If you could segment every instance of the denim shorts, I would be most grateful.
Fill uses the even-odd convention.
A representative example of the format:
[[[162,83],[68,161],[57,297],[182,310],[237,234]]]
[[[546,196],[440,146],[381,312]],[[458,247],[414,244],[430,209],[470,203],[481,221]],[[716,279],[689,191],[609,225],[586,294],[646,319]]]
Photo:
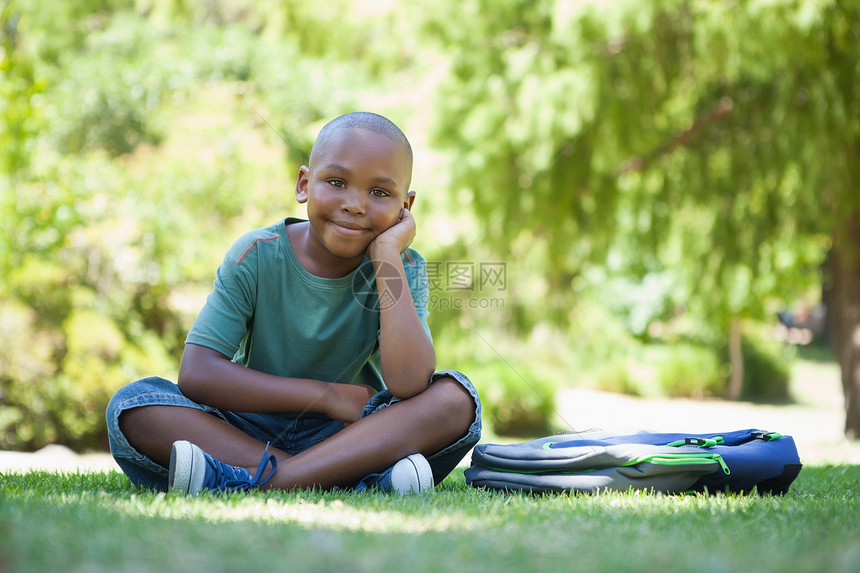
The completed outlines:
[[[133,382],[119,389],[108,404],[106,418],[111,452],[118,465],[136,486],[163,491],[167,490],[168,470],[133,448],[120,430],[119,417],[123,411],[138,407],[157,405],[188,407],[211,413],[239,429],[260,442],[270,442],[273,447],[294,455],[299,453],[325,440],[344,428],[344,423],[325,417],[297,417],[279,414],[259,413],[239,413],[221,410],[197,403],[184,396],[176,384],[163,378],[152,377]],[[436,484],[449,474],[481,438],[481,404],[477,392],[469,379],[462,373],[450,370],[434,373],[429,383],[447,375],[460,383],[471,395],[475,404],[475,417],[466,435],[428,458]],[[371,398],[365,406],[361,417],[368,416],[400,400],[384,389]]]

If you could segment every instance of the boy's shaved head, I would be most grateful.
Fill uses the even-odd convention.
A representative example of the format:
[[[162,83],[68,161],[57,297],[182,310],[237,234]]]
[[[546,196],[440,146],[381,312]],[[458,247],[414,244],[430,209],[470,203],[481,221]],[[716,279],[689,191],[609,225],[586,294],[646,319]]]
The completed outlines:
[[[383,135],[400,144],[407,153],[409,165],[408,164],[409,174],[412,170],[413,154],[411,146],[404,133],[390,120],[380,115],[369,112],[352,112],[333,119],[322,128],[318,135],[309,159],[310,167],[314,166],[315,152],[318,148],[322,148],[331,134],[340,129],[363,129]]]

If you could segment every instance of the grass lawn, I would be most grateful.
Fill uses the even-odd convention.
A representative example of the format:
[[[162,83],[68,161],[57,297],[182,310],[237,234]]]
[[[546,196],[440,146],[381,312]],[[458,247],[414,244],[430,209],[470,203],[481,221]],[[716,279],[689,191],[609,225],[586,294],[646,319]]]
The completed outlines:
[[[327,492],[267,493],[181,497],[135,490],[121,473],[64,474],[39,472],[0,475],[0,572],[88,571],[335,571],[339,572],[542,571],[811,571],[860,572],[860,466],[806,466],[786,496],[666,496],[638,493],[540,497],[475,490],[466,486],[460,468],[429,496],[412,497]]]

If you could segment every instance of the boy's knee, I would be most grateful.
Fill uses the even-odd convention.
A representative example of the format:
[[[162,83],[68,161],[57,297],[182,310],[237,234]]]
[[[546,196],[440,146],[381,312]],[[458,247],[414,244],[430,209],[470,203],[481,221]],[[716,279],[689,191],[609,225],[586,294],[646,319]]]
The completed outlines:
[[[126,403],[135,393],[134,386],[139,382],[132,382],[120,388],[113,394],[106,407],[105,413],[109,423],[112,418],[118,418],[123,412]]]
[[[471,393],[460,382],[449,376],[437,378],[432,384],[438,388],[439,394],[440,406],[446,411],[460,419],[468,419],[470,423],[476,417],[476,405],[475,400]]]
[[[160,393],[175,393],[173,382],[157,377],[151,377],[135,381],[127,384],[116,391],[107,404],[105,415],[109,427],[115,419],[122,430],[128,413],[155,403],[151,397]]]

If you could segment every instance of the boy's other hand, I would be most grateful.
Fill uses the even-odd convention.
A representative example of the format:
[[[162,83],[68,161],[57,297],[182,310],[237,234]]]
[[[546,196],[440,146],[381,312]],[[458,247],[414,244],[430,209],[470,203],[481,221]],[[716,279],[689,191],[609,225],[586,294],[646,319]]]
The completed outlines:
[[[329,418],[349,424],[358,420],[366,404],[377,392],[375,389],[367,385],[358,385],[338,383],[329,383],[331,394],[325,413]]]
[[[375,238],[369,245],[367,251],[367,255],[373,260],[375,260],[383,255],[387,251],[398,256],[406,250],[412,242],[416,234],[416,226],[415,221],[411,213],[408,209],[402,208],[397,222]]]

